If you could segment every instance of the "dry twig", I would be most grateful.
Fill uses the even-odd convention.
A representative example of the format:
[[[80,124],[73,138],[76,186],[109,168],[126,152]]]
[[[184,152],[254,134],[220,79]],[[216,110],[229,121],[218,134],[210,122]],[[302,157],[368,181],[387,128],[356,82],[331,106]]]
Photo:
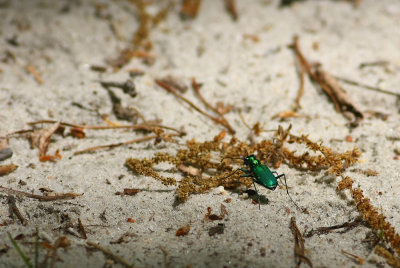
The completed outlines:
[[[297,227],[295,217],[291,217],[290,227],[291,229],[295,239],[295,255],[296,267],[300,267],[301,263],[304,262],[306,263],[312,268],[313,266],[311,262],[305,255],[304,239],[302,237],[301,233]]]
[[[166,90],[185,102],[198,112],[205,116],[209,118],[218,124],[220,124],[226,128],[231,134],[235,134],[235,130],[231,127],[227,121],[223,116],[217,117],[211,115],[205,112],[199,108],[186,98],[177,92],[174,88],[158,79],[154,81],[162,88]],[[196,82],[193,84],[197,86]]]
[[[82,150],[74,152],[74,155],[82,154],[86,153],[90,153],[98,150],[105,149],[110,149],[121,146],[130,144],[137,143],[144,141],[146,141],[159,138],[161,136],[157,135],[150,135],[152,136],[148,136],[130,140],[128,141],[112,144],[98,146],[92,147]],[[173,136],[180,136],[179,134],[171,133],[169,134],[164,134],[167,138]]]
[[[330,75],[325,71],[322,68],[318,63],[313,66],[311,66],[303,55],[299,47],[298,42],[298,37],[294,36],[293,47],[300,63],[302,71],[305,70],[313,81],[319,85],[322,90],[326,93],[334,104],[337,112],[340,112],[347,117],[350,118],[351,113],[355,118],[355,120],[359,120],[364,117],[363,113],[358,109],[351,99],[336,80]]]
[[[120,263],[126,267],[131,268],[135,267],[134,266],[130,264],[124,259],[122,257],[118,256],[112,252],[108,249],[104,247],[103,247],[98,244],[94,242],[89,241],[88,240],[87,245],[95,248],[101,251],[105,254],[109,256]]]
[[[27,64],[25,68],[26,68],[26,71],[32,75],[38,84],[43,84],[44,81],[43,80],[41,76],[37,71],[36,67],[33,65],[29,63],[30,64]]]
[[[398,97],[400,97],[400,94],[395,92],[390,91],[376,87],[371,86],[361,83],[345,78],[334,76],[335,78],[336,79],[345,83],[356,86],[364,88],[370,90],[386,94],[391,95]]]
[[[183,131],[170,127],[154,123],[148,122],[139,124],[125,125],[102,126],[96,125],[82,125],[65,122],[60,121],[60,125],[62,126],[85,129],[99,130],[106,129],[129,129],[136,130],[153,131],[155,127],[156,128],[160,128],[165,129],[172,130],[182,135],[186,134]],[[29,122],[26,124],[33,125],[46,123],[51,124],[58,122],[59,121],[49,120],[41,120],[39,121]],[[26,130],[27,133],[31,130]]]
[[[314,229],[308,232],[308,233],[304,236],[308,238],[311,237],[316,234],[325,234],[329,233],[334,230],[343,228],[346,229],[342,232],[350,230],[357,226],[361,223],[361,219],[357,219],[351,222],[346,222],[342,224],[338,225],[335,225],[327,227],[320,227],[314,230]]]
[[[17,206],[16,203],[15,197],[11,195],[8,196],[8,201],[10,213],[11,215],[14,214],[16,215],[19,220],[20,220],[23,225],[28,225],[28,221],[24,218]]]
[[[44,158],[48,155],[46,155],[51,136],[60,128],[60,124],[61,123],[57,122],[53,124],[53,125],[46,129],[42,129],[36,130],[33,132],[29,134],[29,135],[31,142],[31,146],[34,148],[38,148],[39,150],[39,158]]]
[[[83,237],[83,239],[87,239],[87,235],[84,227],[79,217],[78,219],[78,226],[81,233]]]
[[[42,201],[51,201],[58,200],[71,199],[80,196],[84,195],[83,194],[69,193],[62,194],[58,194],[51,196],[45,196],[37,195],[21,191],[16,190],[9,188],[1,186],[0,187],[0,191],[7,192],[11,194],[22,195],[31,198],[36,199]]]
[[[238,18],[238,14],[237,9],[235,4],[235,0],[224,0],[225,6],[225,7],[227,11],[231,16],[234,21],[236,21]]]
[[[364,263],[364,259],[360,257],[348,252],[344,250],[342,250],[342,253],[350,257],[355,260],[358,264],[363,265]]]

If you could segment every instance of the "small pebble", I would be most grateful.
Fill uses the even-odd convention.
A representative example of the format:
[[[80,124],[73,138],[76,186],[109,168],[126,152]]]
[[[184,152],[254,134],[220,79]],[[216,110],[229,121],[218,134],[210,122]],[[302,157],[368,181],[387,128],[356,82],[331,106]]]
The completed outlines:
[[[13,155],[13,152],[11,148],[10,147],[6,147],[6,148],[0,150],[0,161],[2,161],[9,158]]]

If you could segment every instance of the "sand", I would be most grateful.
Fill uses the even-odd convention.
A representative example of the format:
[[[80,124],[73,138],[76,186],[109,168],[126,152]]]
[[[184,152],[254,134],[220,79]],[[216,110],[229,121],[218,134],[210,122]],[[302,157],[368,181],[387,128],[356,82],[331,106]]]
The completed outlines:
[[[283,187],[272,191],[258,187],[260,195],[268,199],[270,203],[261,205],[261,210],[239,191],[227,191],[225,196],[217,189],[205,194],[190,196],[185,203],[177,205],[174,185],[167,187],[152,178],[135,174],[124,165],[126,158],[150,158],[157,152],[175,153],[185,146],[185,141],[194,138],[199,141],[210,140],[224,129],[156,85],[154,79],[169,75],[177,77],[189,85],[192,77],[202,84],[202,95],[214,105],[218,100],[235,107],[226,117],[236,131],[236,138],[246,140],[250,132],[239,116],[239,108],[248,126],[259,122],[267,131],[292,125],[292,133],[298,135],[306,134],[313,140],[340,152],[359,147],[362,154],[359,162],[344,173],[352,178],[388,222],[400,233],[398,156],[400,121],[397,97],[347,85],[345,89],[366,116],[356,128],[350,128],[347,119],[337,111],[329,100],[307,77],[298,117],[281,120],[272,116],[293,107],[300,83],[295,55],[289,46],[297,33],[302,51],[310,61],[319,62],[332,74],[400,93],[400,2],[393,0],[376,1],[363,0],[357,8],[345,1],[303,1],[281,9],[278,1],[236,1],[239,18],[235,23],[225,9],[222,1],[203,1],[196,19],[182,21],[179,16],[180,2],[176,1],[167,18],[151,30],[150,39],[154,46],[151,52],[156,58],[152,66],[136,58],[116,72],[105,62],[127,46],[139,23],[137,8],[127,1],[0,1],[0,109],[0,135],[31,128],[26,122],[46,119],[88,125],[107,125],[99,114],[108,114],[109,121],[128,124],[115,118],[109,96],[98,80],[123,82],[129,79],[129,69],[141,69],[145,74],[134,79],[138,95],[134,98],[115,89],[124,106],[134,106],[148,120],[162,120],[163,125],[184,129],[188,134],[172,143],[150,141],[87,154],[74,155],[75,151],[94,146],[120,142],[142,137],[147,134],[124,130],[87,130],[84,140],[67,135],[53,135],[48,150],[51,155],[58,149],[63,158],[54,162],[39,162],[38,149],[32,149],[27,138],[13,137],[8,141],[14,156],[0,163],[19,165],[15,171],[0,178],[0,186],[41,195],[40,188],[47,188],[57,193],[71,192],[85,194],[74,199],[45,202],[17,195],[16,204],[28,223],[26,227],[14,216],[10,217],[7,192],[0,192],[0,267],[24,267],[23,262],[6,234],[25,236],[17,242],[33,263],[35,232],[39,231],[40,242],[54,245],[58,238],[65,236],[72,245],[57,250],[58,258],[54,267],[120,267],[120,262],[98,250],[87,249],[87,241],[100,244],[136,267],[295,267],[294,237],[290,228],[290,221],[293,216],[302,235],[315,228],[351,222],[359,218],[360,214],[348,194],[339,194],[336,189],[339,179],[322,172],[301,171],[282,164],[276,172],[286,174],[292,197],[300,207],[307,209],[308,214],[298,210],[289,200]],[[359,267],[357,260],[342,253],[342,249],[364,259],[364,267],[390,267],[384,259],[375,254],[374,247],[364,241],[374,232],[364,223],[344,232],[340,230],[305,238],[305,254],[315,267]],[[203,221],[208,206],[218,215],[222,203],[229,214],[219,221]],[[183,176],[169,164],[157,166],[165,176],[169,174],[179,179]],[[125,188],[149,189],[132,196],[115,195]],[[192,90],[188,90],[184,96],[204,108]],[[224,234],[209,235],[209,229],[224,224]],[[186,236],[176,236],[176,230],[189,224],[191,229]],[[147,10],[153,14],[166,3],[155,1]],[[78,217],[86,228],[87,240],[83,239],[78,227]],[[104,74],[91,70],[92,65],[108,66]],[[27,71],[27,65],[32,65],[44,83]],[[47,250],[40,246],[39,262],[44,260]],[[274,133],[266,131],[258,139],[271,139]],[[359,170],[375,170],[378,176],[368,176]],[[385,120],[373,115],[373,111],[389,115]],[[91,110],[81,108],[72,103],[78,103]]]

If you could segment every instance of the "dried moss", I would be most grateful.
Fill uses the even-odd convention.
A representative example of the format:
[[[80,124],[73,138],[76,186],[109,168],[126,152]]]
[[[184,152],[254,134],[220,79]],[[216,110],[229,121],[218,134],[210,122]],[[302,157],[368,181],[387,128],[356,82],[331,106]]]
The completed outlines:
[[[384,217],[371,203],[369,198],[364,197],[363,192],[359,187],[352,188],[353,184],[353,180],[349,177],[345,177],[339,183],[337,189],[340,191],[349,190],[351,195],[355,202],[357,208],[361,213],[363,218],[374,230],[378,231],[382,231],[383,236],[392,246],[399,255],[400,253],[400,235],[395,232],[395,230],[391,224],[386,221]]]
[[[135,172],[142,175],[150,176],[160,181],[165,185],[178,185],[177,190],[178,199],[183,202],[192,194],[205,193],[218,186],[223,186],[226,188],[235,188],[241,185],[250,187],[252,183],[251,178],[241,178],[239,173],[232,174],[234,167],[235,159],[242,158],[251,154],[257,154],[257,157],[264,163],[275,168],[279,167],[282,162],[294,168],[302,170],[324,170],[335,175],[339,175],[348,167],[354,164],[360,155],[358,148],[342,153],[336,153],[331,149],[311,141],[305,136],[298,137],[290,134],[290,127],[285,130],[280,127],[276,134],[276,138],[269,140],[265,140],[253,145],[238,140],[234,138],[227,142],[222,141],[223,134],[217,135],[212,141],[198,142],[194,140],[188,141],[185,148],[179,150],[175,156],[165,153],[158,153],[151,159],[146,159],[140,160],[131,158],[126,160],[126,165]],[[153,166],[162,162],[167,162],[174,165],[178,170],[181,165],[198,169],[199,176],[187,174],[179,181],[173,178],[162,176],[153,170]],[[284,146],[287,143],[296,143],[305,145],[309,150],[303,154],[299,155]],[[311,151],[318,152],[322,154],[315,156],[311,155]],[[236,164],[243,165],[242,160]]]
[[[342,175],[345,170],[356,163],[360,155],[360,150],[356,147],[352,150],[341,153],[337,153],[332,149],[312,141],[304,135],[300,137],[290,134],[290,127],[285,130],[280,126],[274,139],[263,140],[253,145],[240,141],[233,137],[229,142],[222,142],[221,134],[216,136],[212,141],[200,142],[193,140],[187,142],[186,148],[179,150],[175,156],[165,153],[158,153],[151,159],[140,160],[131,158],[126,160],[126,165],[138,174],[150,176],[160,181],[165,185],[178,185],[176,190],[179,201],[183,202],[188,199],[190,195],[195,194],[205,193],[216,187],[235,188],[242,185],[248,187],[252,186],[252,180],[248,178],[241,178],[239,172],[232,174],[235,169],[234,164],[242,165],[243,161],[235,160],[253,154],[257,154],[257,158],[267,165],[277,168],[283,163],[298,170],[309,171],[319,171],[324,170],[333,175],[342,177],[337,187],[339,191],[349,190],[354,201],[364,220],[376,231],[382,231],[383,236],[400,255],[400,237],[391,226],[363,194],[362,190],[357,187],[353,189],[353,179]],[[199,170],[199,176],[188,175],[177,181],[176,179],[162,176],[153,170],[153,166],[162,162],[167,162],[175,165],[178,170],[180,165],[189,166]],[[284,145],[294,143],[305,146],[307,151],[297,156],[296,151],[289,149]]]

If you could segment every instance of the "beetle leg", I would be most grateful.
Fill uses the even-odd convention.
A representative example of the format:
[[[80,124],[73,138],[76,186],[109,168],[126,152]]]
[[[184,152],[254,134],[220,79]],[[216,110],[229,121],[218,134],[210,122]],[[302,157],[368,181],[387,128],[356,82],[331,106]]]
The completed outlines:
[[[287,194],[292,202],[293,202],[298,209],[301,210],[299,206],[296,204],[292,198],[289,193],[287,184],[286,179],[286,178],[285,174],[280,174],[282,175],[279,175],[275,178],[280,179],[281,179],[282,176],[284,179],[285,184],[286,188]]]
[[[253,183],[256,193],[259,206],[260,211],[261,209],[260,203],[261,205],[260,197],[257,190],[254,179],[253,182]]]
[[[251,172],[248,170],[241,168],[237,169],[240,170],[243,172],[244,172],[246,173],[240,176],[241,177],[253,177],[253,173],[252,175]]]

